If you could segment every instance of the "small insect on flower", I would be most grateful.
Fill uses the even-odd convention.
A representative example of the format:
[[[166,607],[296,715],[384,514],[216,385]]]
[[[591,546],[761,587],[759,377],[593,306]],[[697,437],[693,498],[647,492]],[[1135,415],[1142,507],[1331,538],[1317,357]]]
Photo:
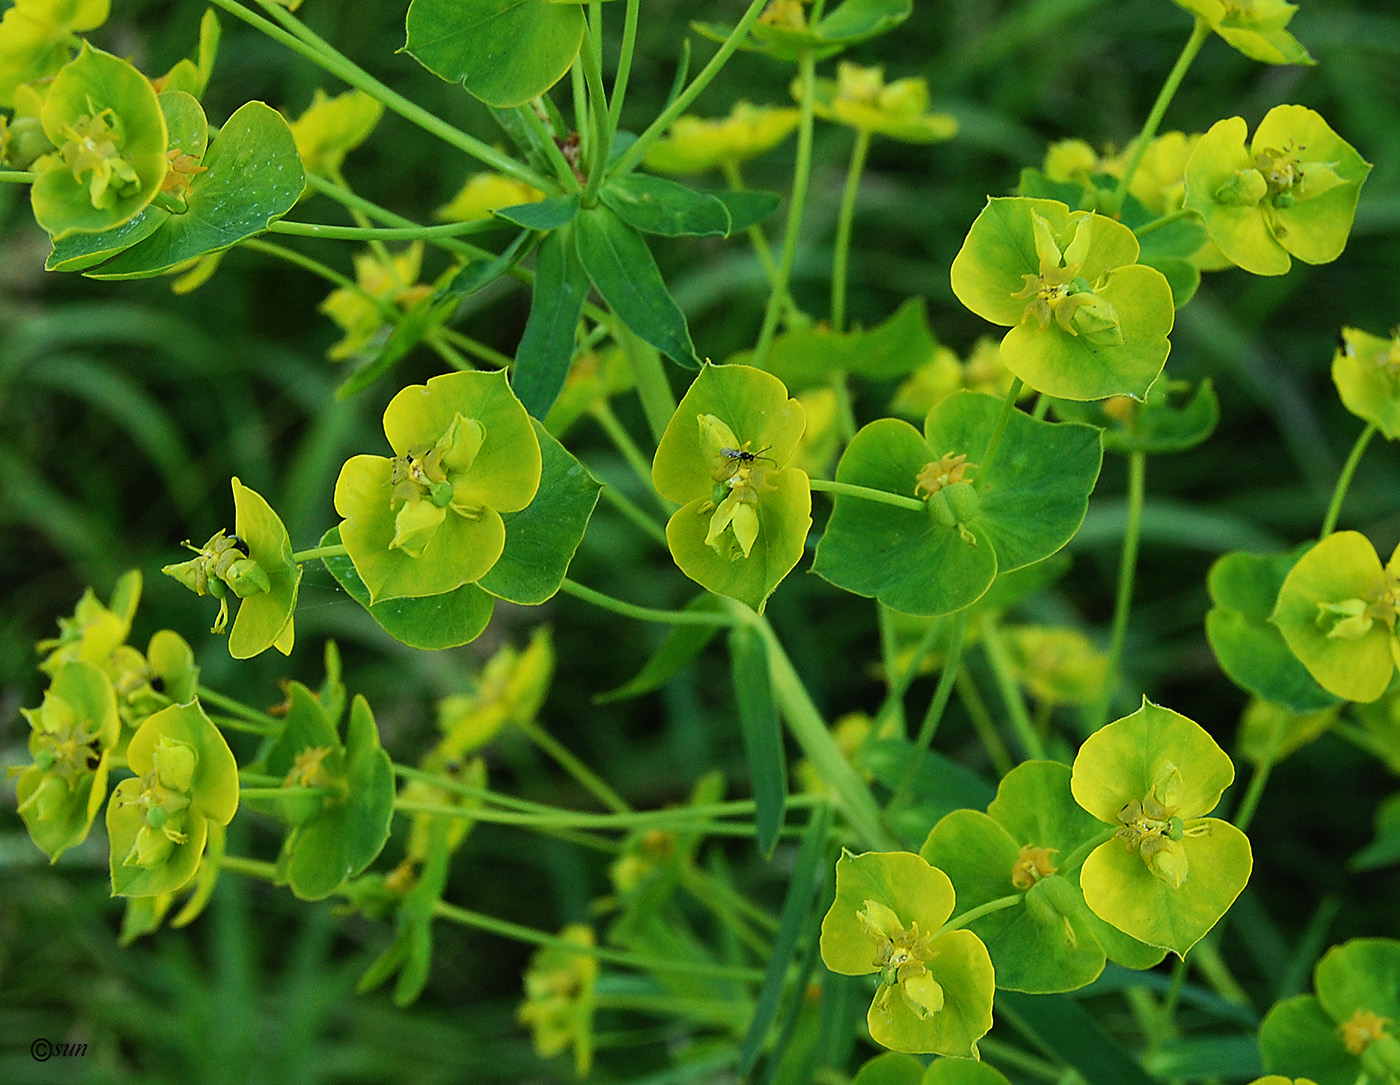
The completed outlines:
[[[733,476],[742,466],[751,465],[760,461],[765,461],[776,466],[776,461],[764,454],[773,447],[769,445],[756,452],[751,452],[741,448],[725,447],[720,449],[719,454],[727,460],[728,473],[718,480],[720,481]]]

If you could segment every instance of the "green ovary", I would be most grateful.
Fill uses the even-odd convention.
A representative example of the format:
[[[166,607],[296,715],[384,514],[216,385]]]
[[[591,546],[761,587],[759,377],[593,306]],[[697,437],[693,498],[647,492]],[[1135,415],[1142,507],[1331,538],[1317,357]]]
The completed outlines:
[[[876,995],[874,1007],[882,1013],[889,1013],[888,1005],[893,989],[898,988],[906,1003],[920,1019],[926,1019],[943,1008],[944,1000],[943,987],[929,974],[927,966],[938,954],[929,947],[930,934],[920,934],[917,922],[905,929],[892,909],[873,900],[866,900],[858,918],[862,928],[877,950],[873,964],[880,974],[881,986]]]
[[[1081,220],[1069,245],[1061,252],[1047,221],[1032,211],[1036,247],[1040,266],[1038,274],[1023,274],[1025,288],[1011,295],[1014,299],[1027,301],[1021,321],[1035,320],[1043,330],[1053,320],[1062,330],[1095,346],[1107,347],[1123,345],[1124,341],[1119,318],[1113,305],[1094,291],[1096,286],[1077,276],[1090,242],[1089,218]]]
[[[483,507],[457,497],[457,487],[474,462],[484,440],[484,429],[480,422],[457,414],[447,432],[432,446],[412,449],[393,459],[390,480],[390,506],[395,512],[395,532],[389,548],[402,550],[411,557],[420,557],[450,512],[470,520],[481,518]]]
[[[151,869],[165,862],[175,847],[188,839],[184,827],[192,793],[194,773],[198,758],[193,746],[163,737],[152,753],[152,768],[140,779],[141,791],[130,802],[142,808],[144,822],[138,831],[133,845],[123,864]]]
[[[121,123],[111,108],[80,117],[62,129],[67,141],[60,147],[60,154],[76,181],[87,186],[92,204],[97,209],[109,209],[121,198],[132,195],[140,188],[140,179],[135,170],[120,154],[119,147],[123,139]]]

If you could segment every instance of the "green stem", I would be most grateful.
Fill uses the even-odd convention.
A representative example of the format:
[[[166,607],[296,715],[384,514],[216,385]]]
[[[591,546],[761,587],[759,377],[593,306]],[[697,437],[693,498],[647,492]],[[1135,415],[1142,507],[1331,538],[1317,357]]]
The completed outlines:
[[[709,625],[727,627],[737,624],[737,620],[732,615],[710,612],[672,611],[645,607],[625,602],[565,578],[561,585],[561,590],[582,600],[622,615],[640,620],[679,625]]]
[[[488,232],[500,226],[499,220],[491,219],[449,223],[434,226],[396,227],[369,227],[308,223],[284,220],[273,221],[268,228],[270,232],[293,236],[370,241],[430,239],[467,235]]]
[[[276,787],[239,787],[239,800],[278,799],[294,796],[301,797],[327,796],[342,794],[338,788],[326,786],[316,787],[280,786]]]
[[[360,213],[372,220],[397,227],[419,229],[420,225],[357,194],[331,180],[307,173],[306,179],[307,187],[340,203],[353,215]],[[450,237],[435,237],[428,240],[440,249],[468,259],[494,259],[498,254],[476,245]],[[533,273],[514,265],[506,273],[528,285],[533,283]]]
[[[1121,208],[1133,178],[1151,141],[1154,137],[1169,105],[1192,62],[1211,32],[1211,26],[1206,19],[1198,17],[1189,38],[1167,78],[1140,132],[1136,138],[1129,158],[1115,191],[1102,209],[1104,214],[1116,217]]]
[[[568,191],[579,191],[581,187],[573,168],[564,157],[558,143],[547,128],[544,121],[536,109],[533,101],[517,108],[517,112],[534,135],[536,144],[543,151],[561,182]]]
[[[1186,957],[1179,957],[1173,965],[1168,988],[1163,998],[1155,1035],[1152,1039],[1152,1046],[1156,1047],[1176,1037],[1177,1033],[1175,1015],[1189,967]]]
[[[263,735],[277,732],[271,732],[264,726],[239,717],[229,716],[211,712],[207,714],[211,722],[221,730],[227,729],[243,733]]]
[[[508,368],[512,361],[510,357],[479,341],[457,330],[441,326],[437,331],[443,338],[467,354],[472,355],[491,368],[502,369]]]
[[[1190,952],[1192,963],[1206,979],[1214,991],[1226,1001],[1239,1006],[1252,1007],[1253,1003],[1248,994],[1234,976],[1220,954],[1212,938],[1202,938]]]
[[[237,856],[225,854],[217,862],[221,870],[229,871],[273,883],[277,881],[276,867],[273,863]]]
[[[264,726],[268,734],[279,734],[285,730],[285,720],[276,718],[266,713],[249,707],[208,687],[201,685],[197,687],[196,695],[198,699],[232,714]]]
[[[1029,759],[1038,759],[1046,758],[1044,745],[1032,722],[1019,686],[1012,672],[1012,666],[997,622],[989,616],[983,622],[981,629],[983,646],[995,680],[1010,717],[1012,725]]]
[[[768,654],[774,694],[789,729],[821,780],[835,795],[837,805],[865,847],[877,849],[898,848],[898,842],[882,823],[879,809],[867,785],[837,745],[829,729],[768,621],[744,607],[742,617],[756,629],[764,640]],[[731,613],[739,614],[741,605],[730,603]]]
[[[343,544],[330,545],[312,548],[306,550],[294,552],[292,556],[293,563],[301,564],[310,561],[331,557],[344,556],[349,552]]]
[[[456,923],[541,947],[554,948],[593,957],[599,960],[643,971],[677,972],[692,976],[756,983],[763,981],[764,972],[758,969],[708,964],[691,959],[679,960],[624,952],[600,946],[588,946],[541,931],[439,901],[434,906],[434,915]]]
[[[959,697],[998,776],[1004,776],[1011,771],[1015,764],[975,683],[964,668],[958,673],[955,684]]]
[[[1377,430],[1375,423],[1369,423],[1357,439],[1343,467],[1327,509],[1319,538],[1324,540],[1335,530],[1346,495],[1357,467],[1367,446]]]
[[[968,619],[968,607],[953,615],[953,625],[941,673],[933,696],[914,742],[914,749],[904,776],[886,808],[898,809],[907,799],[953,690],[960,667]]]
[[[981,473],[985,474],[997,451],[1012,412],[1017,409],[1016,405],[1023,388],[1023,383],[1019,377],[1014,378],[1005,398],[991,435],[978,463]]]
[[[623,35],[617,71],[614,78],[612,93],[609,99],[609,109],[608,120],[610,139],[615,134],[619,126],[622,107],[628,85],[634,55],[639,17],[640,0],[626,0]]]
[[[669,546],[664,528],[615,486],[605,484],[601,492],[601,497],[634,525],[663,547]]]
[[[396,320],[401,312],[389,300],[371,295],[359,283],[321,262],[285,246],[256,238],[240,242],[241,247],[280,259],[299,267],[343,289],[351,291],[374,307],[385,320]]]
[[[756,256],[769,282],[770,290],[777,280],[777,268],[768,241],[760,226],[754,225],[747,228],[746,233]],[[738,163],[731,161],[727,161],[721,164],[721,168],[731,189],[735,191],[743,190],[744,184]]]
[[[815,111],[815,62],[811,53],[804,53],[799,61],[800,113],[795,164],[782,252],[778,263],[777,276],[770,294],[751,364],[759,369],[764,367],[787,295],[794,263],[811,170]]]
[[[593,125],[593,139],[589,153],[589,171],[582,199],[583,207],[593,207],[597,200],[599,189],[607,173],[611,141],[608,106],[601,65],[602,7],[600,0],[590,0],[586,34],[580,55],[589,98],[589,110]]]
[[[849,252],[858,191],[873,133],[865,129],[857,129],[848,170],[837,222],[834,246],[831,291],[831,330],[839,334],[844,329]]]
[[[590,409],[590,413],[648,491],[655,493],[651,470],[651,463],[619,420],[606,399],[599,398]]]
[[[1279,711],[1271,729],[1270,736],[1264,759],[1256,766],[1246,793],[1232,820],[1233,824],[1242,832],[1246,832],[1255,813],[1272,770],[1287,718]]]
[[[239,770],[238,775],[240,786],[259,787],[281,787],[286,781],[282,778],[268,774],[252,772],[245,770]]]
[[[921,500],[863,486],[818,478],[809,478],[810,488],[814,491],[846,495],[910,510],[923,512],[927,510],[927,503]]]
[[[367,93],[401,116],[493,169],[543,190],[551,188],[549,182],[534,171],[493,147],[452,126],[386,86],[336,50],[289,13],[269,2],[261,4],[276,22],[259,15],[236,0],[210,0],[213,4],[252,26],[350,85]]]
[[[754,824],[737,821],[716,821],[700,816],[704,811],[698,807],[681,807],[669,810],[640,812],[634,815],[593,815],[577,813],[548,816],[483,807],[475,807],[395,799],[394,808],[397,812],[534,829],[587,829],[630,831],[639,827],[714,836],[753,838],[758,833]],[[784,835],[799,835],[800,828],[783,829]]]
[[[1018,892],[984,903],[950,919],[939,928],[934,937],[946,932],[962,928],[984,916],[1023,903],[1024,893]]]
[[[517,721],[517,727],[543,752],[553,760],[604,806],[616,813],[628,813],[633,809],[619,794],[570,751],[535,723]]]
[[[1184,219],[1198,217],[1198,213],[1191,209],[1184,208],[1159,217],[1134,230],[1134,235],[1140,239],[1162,228]]]
[[[691,104],[716,76],[738,47],[770,0],[752,0],[746,11],[715,55],[668,107],[651,122],[631,147],[626,150],[610,172],[616,176],[631,171],[640,163],[651,145],[667,131],[675,119],[685,112]]]
[[[1055,1083],[1063,1082],[1065,1075],[1064,1069],[1023,1051],[1013,1045],[988,1037],[984,1037],[978,1041],[979,1050],[989,1064],[1003,1063],[1032,1075],[1042,1080]]]
[[[1108,722],[1114,693],[1119,681],[1122,655],[1131,608],[1145,491],[1146,453],[1135,450],[1128,457],[1128,503],[1114,612],[1110,637],[1109,656],[1104,688],[1091,721],[1092,729],[1097,730]]]
[[[630,367],[633,378],[654,443],[658,445],[678,406],[658,351],[654,346],[633,333],[614,313],[610,319],[610,325],[616,342],[621,345]]]
[[[32,183],[38,175],[30,171],[8,171],[0,170],[0,183]]]

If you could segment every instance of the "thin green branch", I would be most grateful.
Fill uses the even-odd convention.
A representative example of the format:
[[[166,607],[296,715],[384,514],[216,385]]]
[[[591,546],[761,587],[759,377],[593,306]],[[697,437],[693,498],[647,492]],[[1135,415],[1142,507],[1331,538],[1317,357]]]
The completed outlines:
[[[581,53],[585,82],[589,97],[589,111],[593,124],[593,139],[589,153],[589,171],[582,199],[583,206],[592,207],[596,202],[601,184],[607,174],[612,135],[609,123],[609,113],[602,73],[602,5],[600,0],[590,0],[586,34]]]
[[[345,556],[348,552],[344,544],[334,544],[332,545],[320,546],[293,553],[292,559],[295,563],[300,564],[310,561],[332,557]]]
[[[1319,536],[1320,539],[1325,539],[1335,530],[1346,495],[1357,467],[1370,441],[1377,431],[1376,423],[1368,423],[1357,439],[1342,469],[1327,509]]]
[[[611,505],[634,525],[663,547],[668,545],[664,527],[633,502],[616,486],[605,484],[601,492],[602,499]]]
[[[1105,215],[1114,216],[1118,214],[1148,145],[1155,136],[1165,113],[1192,62],[1211,32],[1211,26],[1205,18],[1197,17],[1190,36],[1167,78],[1140,132],[1134,142],[1131,154],[1116,189],[1102,210]]]
[[[350,85],[367,93],[401,116],[493,169],[541,189],[550,188],[546,179],[502,152],[451,125],[389,88],[332,47],[287,11],[265,0],[260,5],[275,22],[257,14],[236,0],[210,0],[214,5],[243,21]]]
[[[668,107],[651,122],[634,143],[619,159],[610,172],[614,175],[630,172],[640,163],[651,145],[667,131],[676,118],[681,115],[718,74],[768,4],[769,0],[751,0],[748,8],[715,55]]]
[[[960,667],[968,619],[968,608],[954,614],[947,650],[937,686],[914,742],[914,749],[905,772],[886,809],[898,809],[907,799],[953,690]]]
[[[1119,680],[1122,656],[1131,608],[1145,494],[1146,453],[1137,451],[1129,454],[1128,503],[1114,613],[1110,638],[1109,657],[1104,689],[1090,721],[1092,730],[1097,730],[1106,724],[1111,713],[1112,700]]]
[[[796,154],[783,247],[778,263],[777,276],[770,294],[751,364],[759,368],[764,367],[789,290],[811,171],[815,110],[815,59],[807,52],[799,61],[798,85],[800,96]]]
[[[561,743],[536,723],[518,720],[516,725],[539,749],[553,760],[605,807],[616,813],[629,813],[633,808],[609,785]]]
[[[31,183],[36,179],[37,174],[31,171],[8,171],[0,170],[0,183]]]
[[[200,700],[253,723],[264,725],[268,734],[280,734],[285,728],[285,720],[276,718],[264,712],[249,707],[206,686],[198,685],[195,696]]]
[[[640,0],[626,0],[623,35],[618,65],[609,102],[608,122],[609,126],[609,139],[613,138],[619,126],[622,107],[628,85],[635,50],[640,4]]]
[[[907,497],[863,486],[818,478],[809,478],[810,488],[814,491],[846,495],[905,509],[922,512],[927,510],[927,503],[914,497]]]
[[[834,247],[831,289],[831,327],[833,332],[839,333],[844,330],[849,255],[855,208],[861,179],[873,133],[866,129],[857,128],[837,222]]]
[[[561,590],[582,600],[631,618],[667,624],[688,625],[708,625],[728,627],[737,624],[737,619],[727,614],[697,611],[670,611],[635,605],[597,591],[567,578],[561,583]]]
[[[499,228],[499,223],[493,219],[446,223],[434,226],[394,227],[368,227],[298,222],[283,219],[272,222],[268,228],[270,232],[295,236],[345,240],[380,241],[449,238],[488,232]]]
[[[981,624],[982,644],[996,683],[1010,718],[1012,727],[1029,759],[1045,759],[1046,752],[1040,736],[1035,729],[1020,688],[1013,673],[1011,662],[997,622],[990,615]]]

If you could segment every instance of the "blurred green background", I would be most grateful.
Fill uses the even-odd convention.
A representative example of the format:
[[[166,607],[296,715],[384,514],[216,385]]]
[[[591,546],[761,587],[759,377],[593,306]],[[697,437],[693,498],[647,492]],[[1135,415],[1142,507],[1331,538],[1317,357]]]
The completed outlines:
[[[207,684],[269,706],[284,675],[318,683],[323,639],[342,645],[349,688],[370,697],[390,752],[408,763],[431,741],[433,700],[463,689],[484,656],[545,620],[554,628],[560,668],[542,719],[638,805],[678,801],[710,766],[746,790],[724,659],[716,648],[660,695],[600,708],[590,698],[633,674],[659,636],[562,597],[533,612],[501,604],[485,636],[465,649],[425,655],[392,643],[322,572],[308,570],[297,615],[297,653],[235,665],[207,627],[215,609],[157,573],[186,537],[199,541],[231,520],[230,475],[261,492],[283,516],[298,547],[310,546],[333,521],[332,485],[346,456],[382,448],[379,414],[395,390],[440,371],[436,357],[420,350],[355,400],[332,398],[341,374],[323,356],[339,332],[314,309],[327,292],[321,280],[251,253],[231,253],[209,285],[182,298],[164,280],[103,284],[41,270],[48,245],[30,217],[23,187],[0,185],[0,762],[25,763],[27,726],[16,710],[42,695],[32,647],[91,583],[104,598],[122,569],[140,567],[147,583],[131,642],[172,627],[194,644]],[[566,1061],[540,1062],[512,1018],[525,948],[437,924],[438,954],[425,997],[407,1012],[351,988],[390,932],[230,876],[196,925],[119,948],[120,903],[109,899],[102,832],[50,868],[23,831],[7,780],[0,816],[0,1081],[331,1081],[512,1082],[569,1080]],[[1373,164],[1347,250],[1336,263],[1266,280],[1235,271],[1211,275],[1179,318],[1167,372],[1193,381],[1212,376],[1222,402],[1222,426],[1203,448],[1151,461],[1138,593],[1126,658],[1127,686],[1200,721],[1229,749],[1244,696],[1221,676],[1203,635],[1206,569],[1224,550],[1289,546],[1315,532],[1340,465],[1362,425],[1340,407],[1327,370],[1342,325],[1386,334],[1400,319],[1400,13],[1374,0],[1310,0],[1289,27],[1319,61],[1317,68],[1265,68],[1210,39],[1162,125],[1195,132],[1236,113],[1252,125],[1281,101],[1314,107]],[[846,58],[929,80],[934,104],[961,120],[959,138],[927,149],[875,140],[857,212],[849,319],[872,325],[913,295],[926,297],[937,337],[960,352],[988,329],[951,297],[947,267],[987,196],[1007,193],[1051,141],[1072,136],[1119,147],[1134,135],[1190,29],[1190,18],[1168,0],[920,0],[900,31],[852,50]],[[1310,981],[1286,952],[1310,928],[1331,943],[1356,934],[1400,936],[1400,874],[1348,874],[1344,861],[1370,839],[1372,811],[1396,783],[1375,760],[1328,736],[1278,768],[1257,816],[1255,885],[1235,911],[1226,956],[1261,1005]],[[447,900],[549,930],[581,918],[607,883],[601,860],[499,829],[474,832],[457,861]],[[778,591],[769,612],[828,717],[876,703],[873,607],[798,572]],[[767,295],[761,269],[742,240],[660,242],[654,249],[703,354],[719,360],[753,342]],[[392,87],[485,139],[501,139],[485,110],[402,55],[403,11],[380,0],[312,0],[300,14],[312,27]],[[345,169],[358,192],[424,222],[476,167],[391,113]],[[1123,515],[1124,465],[1109,457],[1067,579],[1022,612],[1104,631],[1109,619]],[[277,45],[223,16],[225,40],[205,105],[213,120],[256,98],[296,115],[318,87],[343,88]],[[611,514],[599,513],[571,572],[578,581],[658,606],[680,604],[694,592],[665,555]],[[822,125],[793,293],[815,318],[826,316],[832,234],[851,141],[849,130]],[[733,19],[740,7],[646,3],[624,125],[639,131],[665,99],[688,18]],[[193,50],[202,4],[121,1],[94,41],[156,73]],[[1378,440],[1360,468],[1340,525],[1365,531],[1384,555],[1400,540],[1400,456]],[[719,116],[736,100],[786,104],[792,68],[740,53],[695,110]],[[523,329],[528,293],[499,285],[472,298],[460,328],[510,354]],[[586,802],[522,745],[499,756],[492,778],[522,795]],[[647,1044],[602,1054],[596,1080],[630,1080],[662,1067],[678,1031],[639,1019]],[[569,444],[596,473],[640,496],[612,448],[586,423]],[[745,847],[726,851],[737,876],[775,905],[783,882]],[[751,186],[787,190],[792,143],[745,168]],[[85,1059],[33,1063],[26,1047],[38,1035],[88,1043]],[[985,768],[970,728],[953,712],[939,747]],[[883,415],[890,388],[861,387],[856,404],[861,421]],[[348,272],[352,245],[324,242],[305,250]],[[309,199],[292,217],[341,222],[336,206]],[[268,856],[276,840],[252,833],[229,850]],[[642,418],[628,396],[616,408],[640,438]],[[622,8],[608,4],[612,63]],[[691,34],[697,63],[714,47]],[[1111,1026],[1119,1002],[1095,1001]]]

